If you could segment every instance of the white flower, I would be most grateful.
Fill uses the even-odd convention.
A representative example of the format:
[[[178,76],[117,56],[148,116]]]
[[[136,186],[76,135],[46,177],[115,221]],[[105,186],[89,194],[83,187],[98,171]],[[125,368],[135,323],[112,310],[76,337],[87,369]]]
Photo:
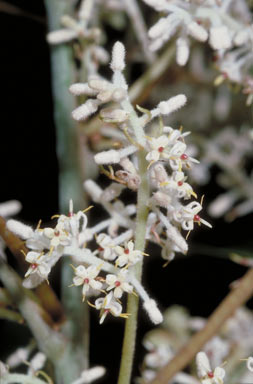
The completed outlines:
[[[203,352],[199,352],[196,357],[196,360],[198,375],[200,379],[202,384],[223,384],[223,380],[225,376],[225,371],[224,369],[220,367],[216,367],[214,371],[211,370],[210,364],[207,355]]]
[[[189,184],[184,181],[188,178],[186,177],[185,177],[184,173],[179,171],[175,171],[172,173],[172,177],[168,179],[168,180],[163,186],[164,189],[169,191],[171,190],[175,192],[176,196],[176,197],[181,198],[189,199],[192,195],[196,197],[196,194],[194,193],[192,188],[190,184]]]
[[[168,145],[170,141],[168,137],[169,136],[162,135],[161,137],[155,138],[152,137],[148,138],[148,145],[151,150],[146,156],[146,160],[151,162],[155,162],[161,159],[168,159],[169,155],[165,150]]]
[[[106,278],[106,282],[108,285],[107,291],[114,289],[113,293],[116,299],[122,298],[123,292],[132,293],[133,289],[132,285],[129,284],[126,280],[127,270],[123,270],[125,271],[120,271],[118,275],[111,274],[107,274]]]
[[[210,29],[210,39],[209,39],[211,47],[214,49],[220,50],[221,49],[226,49],[230,48],[232,43],[231,39],[229,35],[229,31],[227,27],[225,26],[221,26],[219,27],[214,27]]]
[[[73,281],[73,285],[78,286],[83,285],[82,291],[83,301],[85,300],[85,297],[90,288],[91,288],[95,290],[101,290],[102,286],[102,283],[96,279],[100,271],[100,268],[92,265],[87,268],[86,268],[82,265],[80,265],[76,268],[74,268],[75,274],[77,276],[74,276]]]
[[[115,248],[115,252],[117,253],[118,257],[115,264],[121,267],[128,264],[132,265],[137,263],[141,258],[143,253],[142,252],[138,250],[134,250],[134,245],[133,241],[129,241],[125,247],[117,246]]]
[[[102,324],[104,320],[108,313],[111,313],[113,316],[118,317],[127,317],[127,314],[122,314],[122,307],[120,303],[116,301],[114,297],[113,292],[111,292],[103,298],[99,298],[95,301],[95,305],[96,309],[100,310],[100,324]]]
[[[99,252],[101,252],[104,259],[107,260],[114,260],[116,257],[116,253],[115,255],[114,248],[115,246],[111,237],[104,233],[102,233],[97,236],[96,240],[99,246]]]
[[[71,240],[69,234],[64,228],[63,224],[62,223],[58,223],[54,229],[52,228],[44,228],[43,231],[43,235],[50,240],[50,250],[56,249],[57,251],[62,252],[65,246],[70,245]]]
[[[194,201],[185,206],[181,206],[179,210],[175,210],[173,213],[173,218],[178,222],[179,222],[184,230],[192,230],[194,226],[194,222],[196,222],[200,225],[201,223],[211,228],[212,228],[211,224],[201,218],[198,214],[202,209],[202,207],[200,203]]]
[[[63,232],[67,235],[67,233],[72,235],[75,239],[80,240],[78,235],[82,232],[84,232],[87,226],[87,221],[88,223],[87,216],[83,213],[86,211],[92,207],[88,207],[84,212],[83,211],[79,211],[76,213],[73,212],[73,202],[74,201],[70,200],[69,205],[69,211],[68,216],[64,215],[60,215],[58,220],[58,224]],[[79,246],[83,245],[79,243]]]
[[[34,273],[38,273],[38,275],[44,279],[47,279],[48,275],[50,271],[50,268],[45,261],[45,257],[46,256],[41,253],[31,251],[27,253],[25,260],[29,263],[31,264],[25,275],[25,277],[27,277],[32,274]]]

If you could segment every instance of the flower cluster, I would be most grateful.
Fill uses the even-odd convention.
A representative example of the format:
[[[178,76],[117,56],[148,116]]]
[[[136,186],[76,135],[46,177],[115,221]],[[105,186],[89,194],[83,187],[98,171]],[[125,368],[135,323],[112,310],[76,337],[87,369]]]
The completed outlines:
[[[252,377],[253,370],[252,365],[253,358],[250,355],[253,345],[251,336],[253,319],[251,311],[245,308],[241,308],[236,311],[234,315],[225,322],[220,332],[209,340],[204,346],[202,351],[197,354],[196,360],[198,380],[196,377],[196,372],[192,365],[186,372],[177,372],[174,380],[179,383],[196,384],[200,382],[203,384],[223,384],[225,376],[228,383],[233,377],[235,371],[239,375],[237,380],[241,382],[245,382]],[[148,332],[145,336],[143,342],[144,346],[147,351],[142,364],[141,375],[138,379],[138,383],[142,384],[151,381],[155,378],[157,371],[165,366],[180,350],[191,337],[193,333],[200,331],[205,325],[207,320],[200,317],[191,317],[185,308],[176,305],[167,309],[164,313],[164,321],[160,327]],[[229,364],[229,368],[225,374],[226,367],[225,363],[227,360]],[[241,360],[240,356],[250,356]],[[210,367],[216,367],[214,370]]]
[[[162,246],[162,256],[167,262],[173,259],[175,252],[187,253],[188,246],[182,232],[193,230],[194,224],[212,226],[199,216],[203,202],[191,201],[184,205],[182,201],[197,197],[190,184],[186,182],[187,178],[185,171],[198,161],[189,155],[185,139],[189,132],[182,133],[182,128],[176,129],[164,125],[161,119],[182,107],[186,102],[186,95],[178,95],[160,103],[150,111],[138,107],[141,114],[139,117],[129,100],[127,83],[122,73],[125,67],[125,49],[122,43],[116,41],[112,53],[111,68],[113,72],[112,82],[99,77],[91,76],[85,84],[73,84],[70,88],[71,93],[91,96],[84,103],[73,111],[73,118],[79,121],[85,120],[99,109],[102,104],[114,103],[100,110],[100,116],[105,125],[103,129],[113,135],[118,133],[120,148],[97,153],[94,158],[101,169],[113,182],[103,191],[93,180],[85,180],[84,187],[94,201],[101,204],[110,217],[88,229],[86,211],[73,212],[73,204],[70,200],[69,215],[55,215],[57,222],[54,228],[41,228],[40,223],[35,230],[11,219],[7,224],[10,229],[24,239],[29,250],[25,257],[30,266],[25,276],[24,286],[31,288],[48,279],[49,271],[63,255],[71,255],[74,273],[73,285],[82,287],[83,301],[87,296],[104,294],[90,304],[100,311],[100,324],[108,313],[118,317],[127,317],[123,310],[120,300],[124,293],[137,294],[143,299],[143,306],[153,322],[157,324],[162,321],[162,316],[154,300],[150,298],[140,282],[136,278],[134,273],[135,265],[141,262],[146,253],[136,248],[132,240],[136,227],[135,217],[136,209],[135,203],[126,206],[117,199],[125,188],[139,191],[141,180],[145,179],[152,189],[152,195],[147,198],[146,205],[149,210],[144,238]],[[97,244],[97,249],[90,249],[86,244],[95,239]],[[141,152],[144,164],[142,171],[137,159]],[[149,124],[157,117],[161,120],[159,126]],[[113,164],[118,166],[117,172],[112,168]]]
[[[76,19],[68,15],[64,15],[61,19],[61,24],[63,28],[48,33],[47,37],[47,41],[52,45],[67,43],[71,42],[74,43],[75,53],[76,58],[82,63],[84,64],[87,70],[90,75],[97,72],[99,65],[107,64],[109,59],[107,51],[103,47],[99,45],[101,38],[101,31],[99,28],[92,26],[92,15],[94,11],[95,2],[90,0],[82,0],[80,5]]]
[[[169,15],[160,18],[150,29],[148,34],[151,41],[150,48],[153,52],[159,49],[176,34],[176,60],[178,64],[182,66],[186,64],[189,58],[191,41],[190,37],[200,42],[208,42],[212,49],[215,50],[215,63],[221,74],[215,81],[217,85],[226,79],[243,85],[245,94],[249,94],[248,103],[252,103],[252,76],[250,76],[250,68],[253,62],[252,45],[252,17],[249,8],[244,0],[236,1],[229,0],[217,2],[216,0],[208,0],[204,1],[192,0],[170,1],[162,0],[158,1],[154,0],[142,0],[158,12],[162,12]]]

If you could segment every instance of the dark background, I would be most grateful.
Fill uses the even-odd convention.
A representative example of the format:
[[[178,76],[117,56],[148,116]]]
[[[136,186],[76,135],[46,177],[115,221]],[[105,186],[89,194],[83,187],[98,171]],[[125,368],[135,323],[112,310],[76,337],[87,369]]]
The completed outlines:
[[[53,105],[51,92],[49,48],[45,40],[47,27],[43,2],[15,0],[7,4],[17,6],[25,12],[18,15],[4,12],[0,4],[0,24],[1,70],[1,148],[0,153],[1,175],[0,201],[19,199],[24,207],[19,216],[24,222],[34,224],[40,219],[48,223],[51,215],[58,212],[58,185],[57,178],[58,168],[55,150],[55,134],[53,118]],[[152,296],[157,299],[162,310],[175,303],[186,306],[193,315],[208,316],[228,292],[230,283],[244,274],[247,269],[218,256],[214,247],[235,248],[250,248],[252,236],[252,216],[249,215],[232,223],[226,223],[222,220],[212,220],[204,215],[207,220],[212,222],[214,228],[210,230],[203,226],[190,235],[190,251],[188,257],[179,257],[166,268],[162,268],[163,260],[158,257],[150,258],[144,267],[144,284]],[[107,383],[115,382],[119,366],[120,350],[119,342],[123,334],[123,320],[111,318],[106,320],[102,326],[98,326],[98,317],[96,311],[91,311],[91,365],[101,364],[108,368]],[[0,359],[4,359],[17,345],[24,345],[30,336],[25,327],[1,321],[0,344]],[[144,333],[153,327],[141,311],[137,343],[136,376],[144,353],[141,343]],[[217,194],[215,187],[197,192],[206,194],[206,203]],[[199,244],[205,244],[205,250],[200,251]],[[149,250],[154,254],[160,251],[155,248]],[[59,294],[58,285],[52,280]],[[9,12],[16,10],[9,8]]]

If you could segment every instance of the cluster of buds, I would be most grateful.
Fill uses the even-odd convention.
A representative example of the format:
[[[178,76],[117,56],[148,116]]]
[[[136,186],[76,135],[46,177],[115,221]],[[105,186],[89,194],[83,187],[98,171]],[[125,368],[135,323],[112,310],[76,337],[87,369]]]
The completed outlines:
[[[190,231],[195,227],[193,223],[211,225],[198,215],[202,207],[202,202],[191,201],[185,206],[181,201],[197,197],[191,186],[186,181],[185,170],[198,161],[187,154],[187,146],[184,139],[190,133],[162,125],[162,116],[169,115],[183,106],[186,102],[186,95],[178,95],[160,103],[150,111],[139,107],[140,117],[129,100],[127,83],[122,73],[125,67],[125,49],[122,43],[116,42],[113,48],[111,64],[113,75],[111,82],[101,78],[92,76],[85,84],[73,84],[70,89],[73,94],[83,94],[94,96],[72,112],[76,120],[84,120],[97,111],[100,105],[117,102],[119,106],[107,107],[100,111],[101,119],[105,121],[110,132],[115,131],[119,132],[120,148],[97,153],[94,158],[101,169],[113,181],[104,191],[92,180],[84,181],[84,187],[94,201],[101,204],[110,217],[88,229],[86,211],[73,212],[73,204],[70,200],[69,215],[55,215],[57,222],[54,228],[41,228],[40,223],[35,230],[14,220],[7,221],[8,228],[24,239],[29,250],[25,257],[30,266],[25,276],[24,286],[32,288],[48,278],[50,270],[62,256],[69,255],[72,259],[72,266],[74,270],[73,286],[82,286],[83,301],[87,296],[102,294],[94,303],[87,302],[100,311],[100,324],[108,313],[118,317],[127,317],[120,300],[124,293],[137,294],[142,298],[144,308],[152,321],[156,324],[162,322],[162,316],[154,300],[150,298],[140,282],[135,277],[134,266],[141,262],[145,253],[135,248],[133,240],[136,224],[134,217],[137,207],[133,204],[125,206],[118,198],[125,187],[138,190],[142,179],[149,180],[154,193],[147,200],[146,204],[150,211],[148,215],[145,238],[162,246],[162,257],[168,261],[172,260],[176,252],[187,253],[188,245],[181,231]],[[155,117],[160,118],[160,124],[152,134],[144,130]],[[145,164],[141,172],[137,159],[141,151]],[[94,249],[88,248],[87,243],[95,239],[98,247]],[[114,172],[113,164],[121,168]]]
[[[242,164],[250,164],[252,152],[252,129],[244,125],[239,131],[232,127],[227,127],[211,137],[202,144],[202,151],[201,164],[191,170],[191,177],[197,179],[200,173],[207,175],[209,174],[209,170],[214,164],[220,171],[216,177],[216,181],[225,191],[217,196],[208,207],[208,211],[210,215],[217,218],[224,216],[226,220],[231,221],[243,216],[252,212],[253,208],[252,198],[253,194],[252,189],[252,169],[242,169]],[[209,178],[205,177],[204,183],[208,182]]]
[[[236,1],[218,1],[214,0],[202,1],[195,0],[189,1],[185,0],[179,1],[175,0],[169,2],[165,0],[142,0],[147,4],[159,12],[167,13],[168,15],[160,18],[150,29],[148,34],[151,41],[150,48],[153,52],[159,49],[176,34],[176,60],[179,65],[183,66],[187,63],[190,53],[190,37],[200,42],[209,42],[210,47],[215,51],[215,57],[216,65],[221,74],[215,81],[217,85],[226,79],[244,86],[245,91],[249,96],[247,103],[252,102],[252,96],[251,88],[248,84],[253,80],[250,74],[250,68],[253,62],[252,47],[252,16],[249,8],[244,0]]]
[[[102,232],[107,229],[112,236],[116,233],[118,227],[125,221],[125,226],[128,227],[131,220],[129,215],[134,213],[131,206],[116,205],[115,207],[107,200],[106,205],[112,217],[90,228],[87,227],[87,217],[85,213],[90,207],[85,210],[74,213],[71,200],[68,215],[54,215],[53,218],[57,218],[57,222],[54,228],[41,228],[41,222],[35,230],[24,224],[12,219],[7,222],[8,229],[15,233],[24,240],[29,252],[25,255],[25,259],[30,265],[26,273],[23,285],[27,288],[33,288],[47,279],[52,268],[60,258],[66,255],[71,256],[73,264],[74,273],[72,286],[82,286],[82,295],[83,301],[89,296],[96,296],[102,293],[104,296],[97,299],[94,304],[87,302],[92,306],[100,311],[100,323],[102,323],[108,313],[118,317],[127,317],[127,314],[122,313],[122,304],[120,300],[124,293],[137,294],[143,299],[144,307],[153,323],[158,323],[162,322],[162,316],[154,300],[150,299],[147,293],[131,271],[132,267],[142,259],[144,253],[135,249],[132,241],[133,231],[128,229],[118,236],[111,238],[110,235]],[[97,241],[97,248],[93,250],[87,247],[88,241]],[[105,276],[100,276],[100,272],[105,272]],[[115,261],[114,265],[107,261]]]
[[[163,116],[169,115],[183,106],[186,102],[186,97],[182,94],[172,97],[168,100],[160,102],[155,108],[150,111],[137,106],[142,116],[138,116],[129,100],[127,83],[122,72],[125,67],[125,50],[122,43],[116,41],[112,53],[111,68],[113,72],[112,81],[91,77],[86,84],[74,84],[69,88],[73,94],[82,88],[86,95],[93,95],[93,98],[88,99],[85,103],[73,111],[73,117],[78,120],[85,120],[99,109],[100,105],[113,101],[113,107],[107,107],[99,111],[100,116],[106,123],[101,132],[113,138],[117,137],[120,149],[112,149],[98,153],[93,157],[100,168],[113,182],[104,192],[94,181],[88,180],[84,183],[84,187],[94,201],[102,204],[106,211],[118,221],[113,234],[111,230],[109,235],[117,236],[118,226],[134,230],[135,224],[130,217],[118,220],[118,215],[122,217],[123,211],[114,212],[112,201],[119,196],[123,189],[127,187],[134,190],[138,190],[141,177],[137,157],[139,151],[144,151],[147,162],[146,176],[149,180],[154,192],[148,203],[150,210],[147,225],[146,238],[162,246],[162,256],[169,261],[173,258],[176,252],[186,253],[188,249],[187,243],[181,232],[182,230],[191,231],[194,227],[194,223],[212,226],[198,214],[202,208],[202,202],[193,201],[184,206],[180,199],[187,200],[198,197],[188,182],[184,171],[199,161],[187,154],[187,146],[184,139],[190,132],[182,133],[182,128],[174,129],[161,123],[154,129],[154,133],[149,135],[144,131],[152,120],[157,117],[161,120]],[[115,254],[111,252],[113,240],[108,240],[105,236],[105,243],[110,245],[105,250],[105,258],[114,260]],[[122,168],[114,172],[112,165]],[[167,209],[166,216],[159,208]]]
[[[74,45],[76,55],[79,60],[84,63],[89,74],[96,73],[98,69],[99,65],[107,64],[109,58],[106,50],[99,45],[101,34],[100,29],[91,25],[92,19],[92,15],[94,11],[95,2],[92,0],[82,0],[78,10],[77,19],[73,18],[72,16],[66,15],[62,16],[61,21],[62,28],[51,32],[47,35],[47,40],[49,44],[54,45],[66,43],[79,43]]]

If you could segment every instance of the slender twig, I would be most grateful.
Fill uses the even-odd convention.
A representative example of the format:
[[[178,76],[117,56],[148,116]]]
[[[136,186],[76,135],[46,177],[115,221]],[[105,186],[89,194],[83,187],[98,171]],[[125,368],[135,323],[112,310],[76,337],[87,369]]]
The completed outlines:
[[[242,278],[234,290],[230,292],[213,313],[210,317],[204,328],[193,336],[190,340],[177,354],[166,366],[159,371],[156,377],[152,380],[150,384],[167,384],[170,379],[179,371],[183,369],[194,357],[201,349],[208,340],[216,334],[227,319],[232,316],[236,309],[246,302],[253,294],[253,269],[250,269]]]
[[[39,299],[41,304],[46,312],[44,312],[44,318],[48,323],[52,325],[52,318],[59,323],[63,321],[64,317],[64,314],[62,306],[51,287],[45,282],[38,287],[35,291],[37,296]],[[28,270],[28,264],[25,260],[24,256],[28,251],[23,241],[20,240],[17,236],[7,229],[5,220],[0,216],[0,235],[3,240],[8,248],[12,253],[15,257],[19,264],[20,268],[22,272]],[[48,312],[48,314],[45,313]]]
[[[129,384],[131,380],[131,376],[134,356],[136,337],[137,324],[138,306],[138,299],[132,295],[128,295],[127,313],[131,314],[126,321],[121,360],[118,384]],[[148,214],[148,207],[147,203],[149,199],[150,195],[147,170],[148,166],[146,159],[146,155],[144,151],[140,149],[138,153],[138,164],[140,180],[140,184],[137,195],[137,210],[135,234],[135,248],[143,252],[145,247],[145,242],[146,226]],[[139,123],[138,117],[133,107],[128,99],[122,102],[121,105],[129,114],[129,119],[135,134],[138,143],[142,144],[144,139],[144,132],[143,128]],[[133,271],[138,281],[140,281],[142,276],[142,262],[138,262],[133,268]]]

